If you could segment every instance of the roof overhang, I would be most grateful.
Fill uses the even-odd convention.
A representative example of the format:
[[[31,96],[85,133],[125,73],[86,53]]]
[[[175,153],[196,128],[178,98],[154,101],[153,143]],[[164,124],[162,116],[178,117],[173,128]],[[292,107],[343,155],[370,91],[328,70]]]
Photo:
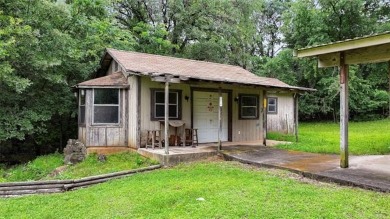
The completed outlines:
[[[94,89],[92,88],[97,89],[101,88],[108,89],[110,88],[115,89],[129,89],[130,87],[130,85],[114,86],[106,86],[90,85],[92,86],[84,85],[84,86],[82,85],[78,86],[80,85],[75,85],[74,88],[83,89]]]
[[[375,63],[389,61],[390,59],[390,32],[386,32],[380,34],[368,36],[322,45],[300,49],[294,51],[294,56],[301,58],[302,57],[318,57],[318,67],[327,67],[340,66],[340,58],[342,54],[344,56],[345,64],[354,64]]]
[[[121,88],[126,89],[131,87],[128,83],[127,76],[126,76],[121,72],[116,72],[109,75],[103,77],[97,78],[82,82],[74,86],[76,88]]]
[[[128,71],[125,73],[129,76],[132,75],[136,75],[141,76],[150,77],[152,81],[159,82],[165,82],[167,74],[168,75],[169,75],[176,81],[172,81],[175,83],[179,83],[183,82],[187,83],[200,82],[217,83],[224,84],[229,84],[243,86],[247,86],[256,87],[268,90],[281,91],[285,91],[293,93],[299,93],[311,91],[317,91],[316,89],[310,88],[301,87],[293,86],[287,86],[283,87],[279,86],[263,85],[255,83],[244,83],[237,81],[225,80],[222,78],[219,80],[210,80],[203,78],[196,77],[190,76],[177,75],[173,75],[169,73],[156,73],[140,72]]]

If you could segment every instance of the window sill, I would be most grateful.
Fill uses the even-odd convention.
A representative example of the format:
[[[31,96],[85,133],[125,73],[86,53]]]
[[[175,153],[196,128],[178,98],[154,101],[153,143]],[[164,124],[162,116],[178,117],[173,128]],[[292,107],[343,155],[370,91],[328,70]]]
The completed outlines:
[[[91,124],[90,127],[103,128],[103,127],[108,128],[118,128],[122,127],[122,124]]]

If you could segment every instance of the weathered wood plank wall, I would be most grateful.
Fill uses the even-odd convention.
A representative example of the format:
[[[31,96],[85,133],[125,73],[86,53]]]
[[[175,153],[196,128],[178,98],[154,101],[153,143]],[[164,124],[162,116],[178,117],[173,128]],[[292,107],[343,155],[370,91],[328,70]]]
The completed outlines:
[[[294,103],[293,94],[291,93],[267,93],[268,97],[276,97],[277,99],[277,113],[275,114],[268,114],[267,117],[267,131],[272,131],[293,134],[295,133],[294,122]]]
[[[189,84],[185,83],[177,84],[171,84],[170,89],[182,90],[182,119],[185,123],[186,128],[191,128],[191,100],[186,101],[184,97],[187,96],[191,98],[191,88],[204,88],[217,89],[221,86],[221,89],[232,90],[232,113],[232,141],[252,141],[257,140],[261,141],[263,137],[262,119],[260,115],[257,120],[239,120],[239,104],[233,100],[240,94],[254,94],[259,95],[259,116],[260,114],[262,96],[262,89],[252,87],[222,84],[216,83],[199,82]],[[142,85],[141,90],[141,129],[142,137],[141,146],[144,146],[146,142],[146,130],[151,129],[160,129],[160,123],[157,121],[151,121],[151,89],[164,89],[164,83],[153,82],[149,77],[142,77],[141,81]],[[170,134],[174,134],[174,130],[170,129]]]

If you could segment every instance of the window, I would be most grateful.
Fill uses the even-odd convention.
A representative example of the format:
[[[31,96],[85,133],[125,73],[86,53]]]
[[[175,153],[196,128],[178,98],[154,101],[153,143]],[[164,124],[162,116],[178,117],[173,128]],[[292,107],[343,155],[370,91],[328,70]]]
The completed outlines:
[[[275,97],[269,97],[268,100],[267,108],[267,112],[271,114],[277,114],[277,98]]]
[[[151,92],[151,120],[160,120],[164,119],[165,113],[165,94],[164,90],[156,90],[152,89]],[[172,119],[181,119],[181,91],[179,90],[170,90],[169,95],[169,118]]]
[[[241,119],[258,119],[258,99],[259,99],[258,95],[252,95],[242,94],[240,95],[239,96],[239,112],[240,110],[239,117]]]
[[[93,108],[93,123],[96,124],[118,124],[119,122],[119,89],[94,89]]]
[[[79,92],[79,124],[85,124],[85,91],[84,89],[80,89]]]

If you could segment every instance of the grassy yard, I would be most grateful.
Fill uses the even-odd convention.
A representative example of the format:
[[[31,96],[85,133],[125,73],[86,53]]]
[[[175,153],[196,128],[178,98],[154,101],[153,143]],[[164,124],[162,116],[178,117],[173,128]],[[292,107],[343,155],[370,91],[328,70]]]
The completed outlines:
[[[41,195],[4,199],[0,199],[0,218],[165,218],[390,218],[390,194],[386,194],[309,181],[301,178],[294,174],[280,170],[259,169],[232,162],[202,162],[182,165],[173,168],[156,170],[152,172],[138,174],[124,179],[116,180],[84,189],[61,194]],[[204,197],[204,201],[196,200]]]
[[[60,179],[75,179],[83,177],[101,174],[133,169],[149,166],[157,163],[157,162],[143,157],[139,154],[126,152],[107,156],[106,162],[99,162],[96,154],[91,154],[81,163],[74,165],[68,166],[66,170],[55,176],[49,176],[56,168],[63,165],[63,155],[58,153],[39,157],[31,162],[10,168],[0,167],[0,182],[24,181],[37,180]]]
[[[288,136],[276,133],[270,133],[266,138],[277,140],[282,140],[293,141],[294,143],[290,144],[279,145],[276,147],[287,149],[311,152],[324,153],[331,153],[335,154],[339,153],[339,128],[340,130],[339,124],[333,123],[300,123],[299,128],[299,142],[295,143],[295,138],[292,136]],[[390,120],[385,120],[362,122],[350,122],[349,129],[349,152],[354,155],[375,154],[390,154]]]

